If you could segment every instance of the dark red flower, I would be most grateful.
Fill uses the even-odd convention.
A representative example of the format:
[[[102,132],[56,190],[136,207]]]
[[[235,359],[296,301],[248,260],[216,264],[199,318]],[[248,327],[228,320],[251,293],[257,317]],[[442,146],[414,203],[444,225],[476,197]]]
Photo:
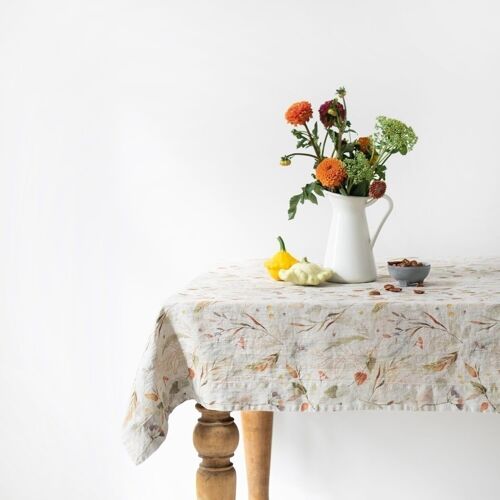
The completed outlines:
[[[325,127],[328,128],[334,125],[334,116],[328,113],[329,109],[333,106],[333,101],[327,101],[321,105],[319,109],[319,112],[320,120]]]
[[[336,106],[338,115],[341,119],[342,121],[345,120],[346,116],[345,108],[344,107],[341,103],[337,102],[336,101]]]
[[[335,100],[329,100],[322,104],[319,109],[320,120],[325,127],[329,128],[334,125],[339,125],[339,122],[344,121],[346,116],[345,110],[342,104]]]
[[[376,180],[371,183],[369,190],[369,193],[371,197],[377,199],[377,198],[381,198],[385,194],[386,190],[386,183],[380,180]]]

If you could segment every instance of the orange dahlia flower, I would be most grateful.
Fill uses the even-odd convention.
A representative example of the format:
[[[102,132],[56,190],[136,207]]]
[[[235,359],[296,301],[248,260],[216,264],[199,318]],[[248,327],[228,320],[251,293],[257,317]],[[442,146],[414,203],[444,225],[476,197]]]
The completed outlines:
[[[289,107],[285,114],[285,118],[287,122],[293,125],[303,125],[310,120],[313,114],[312,108],[310,103],[306,101],[301,101],[293,104]]]
[[[360,149],[363,153],[369,153],[371,148],[371,138],[369,137],[359,137],[357,141]]]
[[[316,177],[323,186],[327,188],[335,188],[340,187],[347,177],[347,172],[341,160],[334,158],[324,158],[319,164],[316,169]]]

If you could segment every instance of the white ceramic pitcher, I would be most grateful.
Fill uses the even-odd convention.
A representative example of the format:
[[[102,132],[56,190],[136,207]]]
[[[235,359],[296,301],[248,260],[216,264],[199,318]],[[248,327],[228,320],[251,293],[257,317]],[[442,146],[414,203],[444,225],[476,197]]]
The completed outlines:
[[[376,281],[376,269],[374,257],[372,250],[381,229],[393,209],[393,200],[385,194],[382,198],[388,202],[388,209],[371,239],[370,235],[365,210],[379,200],[365,197],[345,196],[325,191],[325,197],[331,201],[333,213],[324,265],[334,270],[333,278],[329,281],[341,283],[360,283]]]

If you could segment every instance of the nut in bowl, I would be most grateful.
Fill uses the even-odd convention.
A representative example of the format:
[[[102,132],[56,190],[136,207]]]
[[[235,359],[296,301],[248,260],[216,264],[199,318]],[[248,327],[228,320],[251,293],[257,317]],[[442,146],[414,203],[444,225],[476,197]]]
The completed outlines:
[[[396,280],[401,287],[414,286],[422,283],[426,279],[430,272],[431,266],[430,264],[419,262],[415,260],[405,259],[388,261],[388,271],[392,278]]]

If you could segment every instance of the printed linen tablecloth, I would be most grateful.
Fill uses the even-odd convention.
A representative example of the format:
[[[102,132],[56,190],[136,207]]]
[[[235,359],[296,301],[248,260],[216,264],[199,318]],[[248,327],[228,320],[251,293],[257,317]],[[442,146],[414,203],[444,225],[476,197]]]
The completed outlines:
[[[500,258],[467,262],[447,262],[434,265],[422,294],[415,294],[412,287],[397,293],[383,290],[383,284],[391,281],[385,268],[380,266],[377,283],[349,285],[329,284],[319,287],[301,287],[269,279],[261,261],[221,267],[196,279],[188,288],[172,297],[162,310],[139,367],[124,427],[124,441],[133,461],[140,463],[153,453],[166,438],[168,415],[185,400],[193,399],[211,410],[285,410],[305,412],[351,410],[438,410],[500,412]],[[379,297],[368,293],[374,289],[381,291]]]

